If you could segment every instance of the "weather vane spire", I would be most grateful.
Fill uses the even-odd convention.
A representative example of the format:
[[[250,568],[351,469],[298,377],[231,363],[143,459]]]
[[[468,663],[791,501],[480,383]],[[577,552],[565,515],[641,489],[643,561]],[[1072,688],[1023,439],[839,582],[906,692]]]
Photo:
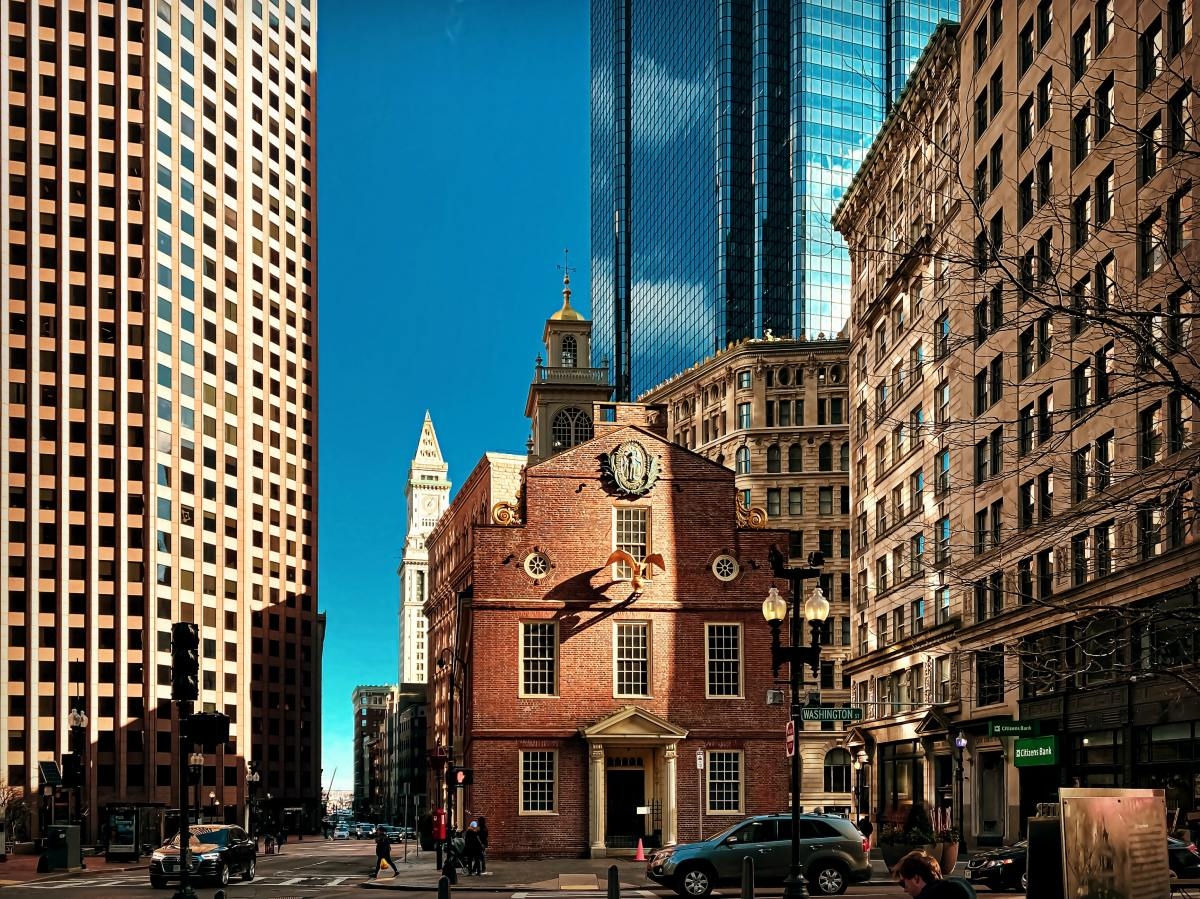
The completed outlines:
[[[569,248],[563,248],[564,260],[563,264],[556,267],[563,271],[563,280],[564,288],[563,292],[564,302],[564,308],[569,307],[571,291],[570,288],[570,273],[576,270],[575,267],[569,266]]]

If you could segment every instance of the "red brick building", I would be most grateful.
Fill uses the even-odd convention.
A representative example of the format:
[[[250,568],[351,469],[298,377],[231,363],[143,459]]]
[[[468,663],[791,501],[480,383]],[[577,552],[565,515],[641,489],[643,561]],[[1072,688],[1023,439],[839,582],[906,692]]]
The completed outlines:
[[[788,806],[788,762],[784,751],[785,703],[768,705],[768,690],[775,687],[770,664],[770,633],[760,608],[773,582],[767,558],[771,544],[786,548],[786,532],[751,528],[737,506],[733,471],[667,440],[662,407],[595,403],[593,435],[578,429],[583,418],[572,412],[573,431],[581,440],[515,474],[512,456],[485,456],[430,535],[429,639],[433,706],[428,730],[432,755],[472,769],[474,783],[450,797],[457,822],[465,809],[488,818],[492,853],[504,856],[621,854],[637,845],[688,841],[714,832],[748,814],[781,810]],[[548,359],[559,359],[555,330],[547,327]],[[627,551],[639,565],[611,561],[616,550]],[[543,424],[550,427],[555,410],[544,408]]]

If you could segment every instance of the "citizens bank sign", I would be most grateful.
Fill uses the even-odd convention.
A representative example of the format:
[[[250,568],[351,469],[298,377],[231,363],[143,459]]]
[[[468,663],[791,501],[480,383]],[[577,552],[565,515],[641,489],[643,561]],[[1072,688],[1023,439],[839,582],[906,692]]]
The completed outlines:
[[[1020,738],[1015,741],[1014,752],[1014,763],[1017,768],[1041,766],[1054,766],[1058,765],[1057,750],[1057,739],[1055,735],[1050,735],[1032,738]]]

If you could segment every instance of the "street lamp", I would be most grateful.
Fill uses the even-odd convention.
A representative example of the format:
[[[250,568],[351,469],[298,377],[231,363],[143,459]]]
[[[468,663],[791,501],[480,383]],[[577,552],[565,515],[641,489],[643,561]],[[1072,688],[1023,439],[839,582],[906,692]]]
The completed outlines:
[[[855,756],[853,763],[856,779],[856,785],[855,794],[860,818],[865,815],[869,816],[869,812],[865,779],[865,771],[869,757],[865,750],[860,749]]]
[[[438,669],[447,671],[449,677],[448,690],[448,732],[446,766],[444,772],[447,776],[454,769],[455,701],[456,680],[463,672],[459,669],[466,664],[452,648],[446,648],[440,653],[436,663]],[[439,867],[449,867],[447,875],[452,884],[457,882],[456,866],[450,862],[455,808],[456,788],[446,778],[446,834],[444,848],[444,857],[447,864],[443,866],[443,847],[439,845],[436,860]]]
[[[963,765],[964,751],[969,742],[963,732],[959,731],[955,738],[954,743],[956,750],[956,767],[955,776],[956,782],[958,827],[960,836],[959,841],[960,852],[966,850],[964,808],[964,769]]]
[[[259,763],[251,760],[248,764],[248,772],[246,776],[247,791],[249,799],[248,820],[248,830],[251,837],[257,842],[256,827],[258,812],[256,793],[261,781],[261,776],[258,770]]]
[[[205,758],[203,753],[197,752],[191,752],[188,757],[189,781],[194,787],[194,818],[198,824],[200,821],[200,786]]]
[[[210,814],[210,821],[215,817],[217,805],[216,800],[217,798],[215,792],[210,790],[208,795]]]
[[[790,719],[793,736],[793,746],[790,771],[791,807],[791,846],[789,875],[785,881],[784,898],[804,897],[803,868],[800,861],[800,821],[799,800],[800,778],[800,755],[795,741],[802,729],[800,696],[804,665],[808,665],[815,676],[819,675],[823,623],[829,614],[829,603],[818,585],[801,605],[804,579],[819,576],[825,561],[821,552],[809,553],[807,568],[785,568],[783,555],[773,545],[767,555],[774,575],[789,581],[791,597],[790,646],[781,646],[780,634],[782,623],[789,613],[788,605],[773,585],[762,605],[763,615],[771,627],[771,649],[773,670],[776,678],[782,665],[788,663],[790,678]],[[809,646],[802,645],[801,613],[812,629]]]
[[[67,716],[67,721],[70,732],[70,744],[73,757],[74,774],[73,784],[76,795],[75,810],[75,817],[83,824],[82,814],[86,767],[84,757],[86,745],[86,731],[89,718],[82,709],[71,708]]]

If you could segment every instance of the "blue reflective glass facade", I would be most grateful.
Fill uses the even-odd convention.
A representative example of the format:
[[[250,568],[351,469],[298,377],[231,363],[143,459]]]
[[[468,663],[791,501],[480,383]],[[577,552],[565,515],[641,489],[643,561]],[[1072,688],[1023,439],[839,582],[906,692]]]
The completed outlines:
[[[591,46],[592,86],[592,311],[595,349],[612,363],[618,399],[631,399],[733,341],[770,330],[777,335],[832,335],[841,329],[848,315],[849,263],[845,246],[829,225],[831,214],[939,19],[959,17],[956,0],[592,0]]]

